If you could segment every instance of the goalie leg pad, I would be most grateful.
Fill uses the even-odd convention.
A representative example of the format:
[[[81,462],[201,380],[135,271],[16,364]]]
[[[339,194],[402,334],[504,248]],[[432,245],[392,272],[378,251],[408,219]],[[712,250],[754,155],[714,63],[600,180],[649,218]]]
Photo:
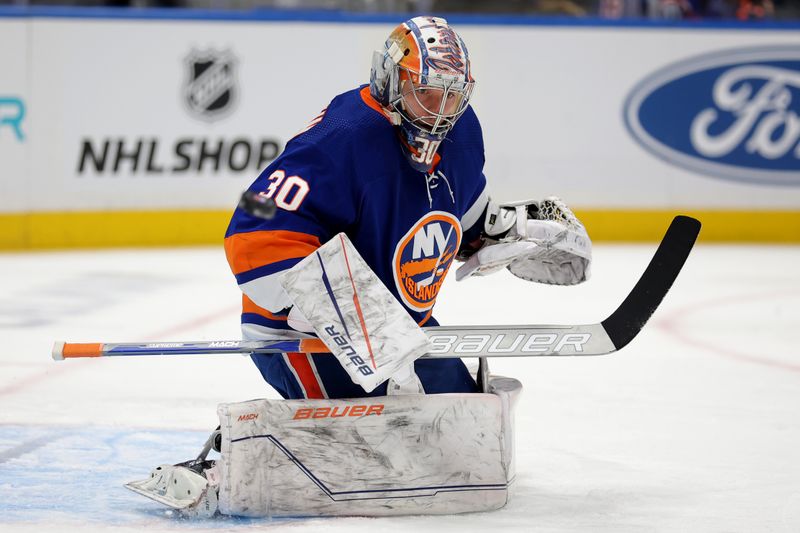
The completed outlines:
[[[492,510],[505,506],[514,474],[513,453],[513,405],[522,385],[515,379],[493,377],[488,394],[405,395],[341,400],[261,400],[221,405],[218,410],[222,434],[220,473],[219,510],[224,514],[255,517],[308,516],[376,516],[422,514],[446,514]]]

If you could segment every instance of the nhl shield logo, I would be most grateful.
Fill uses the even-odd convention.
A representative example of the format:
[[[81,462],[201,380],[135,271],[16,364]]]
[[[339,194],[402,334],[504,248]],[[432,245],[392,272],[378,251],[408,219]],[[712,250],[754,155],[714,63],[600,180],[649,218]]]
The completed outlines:
[[[185,102],[190,111],[199,118],[211,121],[216,120],[228,115],[232,111],[237,97],[236,76],[235,72],[236,64],[236,59],[230,51],[219,52],[212,50],[201,51],[192,50],[185,60],[188,76],[185,84],[184,93]]]
[[[393,271],[396,285],[403,302],[410,308],[420,312],[432,308],[447,272],[455,257],[459,248],[462,235],[460,221],[450,213],[439,211],[429,213],[416,222],[396,246],[393,261]]]

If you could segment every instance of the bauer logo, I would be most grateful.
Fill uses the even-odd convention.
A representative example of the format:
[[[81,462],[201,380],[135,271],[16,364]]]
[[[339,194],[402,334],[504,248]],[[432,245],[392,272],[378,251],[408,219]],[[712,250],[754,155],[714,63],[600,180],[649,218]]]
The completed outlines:
[[[403,302],[413,310],[424,311],[432,307],[449,268],[458,250],[461,239],[461,227],[459,222],[452,214],[440,211],[434,211],[426,215],[411,228],[396,246],[393,259],[393,271],[396,285]]]
[[[219,52],[210,49],[204,51],[192,50],[186,58],[187,77],[184,89],[185,102],[193,115],[204,120],[213,121],[227,116],[233,109],[237,95],[236,77],[235,73],[236,61],[232,53],[228,50]]]
[[[648,151],[670,163],[692,171],[715,177],[743,182],[799,186],[800,179],[800,46],[773,46],[738,49],[704,55],[671,65],[655,72],[638,84],[625,100],[624,119],[629,132]]]
[[[474,334],[461,336],[442,334],[429,336],[429,340],[432,346],[428,353],[435,354],[449,353],[455,355],[465,355],[485,353],[496,354],[508,354],[517,352],[535,354],[567,354],[572,353],[579,354],[584,352],[584,347],[591,339],[591,333],[567,333],[561,334],[543,333],[507,335],[503,333],[497,334]]]
[[[341,351],[340,353],[346,357],[357,369],[359,373],[366,376],[374,373],[363,358],[357,352],[351,343],[348,335],[338,332],[335,325],[330,325],[324,328],[324,331]]]
[[[363,404],[352,405],[330,407],[308,408],[300,408],[295,411],[293,418],[294,420],[303,419],[338,418],[349,416],[350,417],[360,417],[374,415],[382,415],[384,408],[384,404],[364,405]]]

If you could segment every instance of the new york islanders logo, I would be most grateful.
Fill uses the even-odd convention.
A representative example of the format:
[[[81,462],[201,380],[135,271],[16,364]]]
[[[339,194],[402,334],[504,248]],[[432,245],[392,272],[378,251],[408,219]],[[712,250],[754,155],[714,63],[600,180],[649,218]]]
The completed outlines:
[[[462,235],[459,221],[452,214],[440,211],[435,211],[427,214],[416,223],[396,245],[393,260],[393,271],[396,285],[403,302],[412,309],[422,311],[430,309],[434,303],[446,274],[459,248]]]

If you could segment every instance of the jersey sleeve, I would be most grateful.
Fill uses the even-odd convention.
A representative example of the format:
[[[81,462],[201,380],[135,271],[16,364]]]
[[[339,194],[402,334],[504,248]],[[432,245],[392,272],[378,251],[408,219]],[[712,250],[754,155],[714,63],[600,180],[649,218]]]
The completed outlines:
[[[265,169],[251,186],[250,190],[265,194],[275,201],[278,209],[274,218],[267,220],[255,217],[239,208],[235,210],[225,236],[225,251],[228,262],[245,297],[258,307],[276,314],[293,304],[279,283],[280,274],[312,253],[335,234],[346,229],[355,217],[354,196],[344,174],[322,150],[312,144],[290,142],[283,154]]]
[[[483,228],[489,197],[488,187],[485,176],[481,172],[481,178],[479,186],[472,199],[469,203],[466,211],[461,218],[461,223],[463,231],[462,245],[462,249],[476,248],[480,247]]]
[[[457,259],[466,259],[471,253],[482,245],[481,238],[489,195],[486,177],[483,172],[485,157],[483,134],[480,122],[472,106],[469,106],[447,137],[454,142],[444,149],[455,149],[455,152],[445,152],[444,158],[453,157],[458,161],[459,173],[456,178],[461,190],[458,194],[458,207],[461,213],[460,220],[462,231],[461,246],[457,255]]]

